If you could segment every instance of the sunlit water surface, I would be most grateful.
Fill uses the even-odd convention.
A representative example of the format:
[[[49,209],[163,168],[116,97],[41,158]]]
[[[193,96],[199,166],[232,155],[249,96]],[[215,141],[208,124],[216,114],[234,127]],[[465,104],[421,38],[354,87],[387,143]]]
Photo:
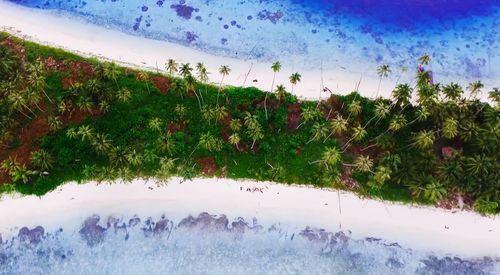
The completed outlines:
[[[118,218],[114,217],[102,218],[98,216],[89,217],[76,227],[66,225],[56,232],[47,232],[41,227],[19,229],[17,236],[3,241],[0,247],[0,274],[469,274],[498,274],[500,267],[499,259],[484,258],[468,259],[415,250],[374,238],[359,240],[351,238],[349,232],[331,232],[307,227],[294,233],[278,225],[266,227],[259,225],[257,219],[247,223],[242,219],[229,220],[224,216],[213,216],[206,213],[194,217],[187,217],[178,221],[173,221],[164,216],[155,218],[125,217]]]
[[[212,0],[149,1],[139,0],[118,1],[73,0],[10,0],[26,6],[67,12],[78,15],[92,22],[137,35],[174,42],[211,53],[245,59],[273,61],[278,59],[297,68],[342,70],[376,75],[376,67],[383,63],[390,64],[397,75],[400,67],[415,69],[418,57],[427,52],[433,57],[432,69],[439,82],[456,81],[464,82],[479,79],[488,79],[494,86],[500,83],[500,1],[496,0],[271,0],[216,1]]]

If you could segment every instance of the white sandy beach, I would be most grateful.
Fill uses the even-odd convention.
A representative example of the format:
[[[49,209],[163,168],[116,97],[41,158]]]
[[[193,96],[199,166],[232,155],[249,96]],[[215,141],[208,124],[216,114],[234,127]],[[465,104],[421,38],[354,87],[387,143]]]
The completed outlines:
[[[68,183],[41,197],[5,195],[0,201],[0,232],[5,239],[17,234],[19,227],[24,226],[33,227],[41,224],[50,232],[57,230],[62,225],[80,225],[83,219],[97,213],[103,217],[112,216],[131,216],[136,214],[142,217],[158,217],[162,214],[177,222],[188,215],[196,216],[202,212],[227,215],[230,221],[241,216],[250,222],[254,216],[261,225],[268,226],[278,223],[289,230],[298,231],[310,226],[336,232],[340,230],[351,231],[354,238],[376,237],[390,243],[396,242],[404,247],[446,254],[475,257],[491,256],[500,258],[500,219],[483,217],[475,213],[462,211],[450,211],[428,207],[420,207],[390,203],[373,200],[361,199],[352,193],[340,192],[340,211],[337,191],[300,186],[289,186],[265,182],[237,181],[225,179],[202,179],[181,183],[179,178],[174,178],[159,188],[154,181],[136,180],[132,183],[122,183],[104,184],[88,183],[84,184]],[[262,187],[262,192],[247,192],[246,188]]]
[[[253,86],[267,91],[270,89],[273,75],[270,64],[211,55],[194,49],[167,42],[148,39],[123,33],[106,27],[89,24],[73,17],[63,16],[54,12],[27,8],[0,0],[0,30],[6,31],[14,35],[36,42],[65,49],[86,56],[93,56],[103,59],[112,60],[125,65],[146,68],[151,70],[164,69],[164,64],[167,59],[172,58],[184,63],[188,62],[192,64],[203,61],[211,73],[210,78],[211,82],[219,83],[221,77],[217,72],[219,65],[229,65],[232,71],[225,81],[226,84],[238,86]],[[374,96],[380,80],[363,72],[346,71],[340,68],[335,71],[321,71],[321,64],[317,64],[318,70],[303,70],[294,67],[285,60],[279,60],[283,66],[281,71],[277,74],[275,84],[285,84],[290,92],[291,88],[288,77],[297,70],[302,76],[302,80],[294,90],[294,94],[302,98],[315,99],[328,97],[330,93],[322,92],[322,84],[333,92],[339,94],[347,94],[354,90],[360,80],[359,91],[363,96]],[[389,97],[396,82],[396,75],[382,80],[379,96]],[[375,72],[377,68],[367,68],[367,71]]]

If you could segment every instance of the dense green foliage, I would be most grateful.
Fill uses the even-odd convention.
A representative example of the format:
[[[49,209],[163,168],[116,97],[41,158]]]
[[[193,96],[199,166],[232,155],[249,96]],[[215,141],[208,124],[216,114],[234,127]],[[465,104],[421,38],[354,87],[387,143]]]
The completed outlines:
[[[155,177],[163,180],[175,174],[188,179],[203,173],[224,177],[245,178],[351,189],[361,194],[392,200],[434,203],[459,195],[479,212],[486,213],[500,213],[499,141],[500,121],[497,89],[490,92],[494,107],[475,99],[482,87],[480,82],[472,83],[468,88],[473,95],[466,97],[461,86],[432,84],[426,72],[418,73],[416,88],[402,83],[394,89],[392,99],[367,99],[354,92],[345,96],[333,95],[327,100],[318,102],[300,101],[286,91],[284,85],[276,85],[276,93],[266,93],[254,88],[224,87],[224,78],[231,70],[223,65],[219,71],[220,83],[216,85],[205,84],[209,75],[201,62],[193,68],[188,64],[178,64],[172,59],[165,64],[169,75],[129,70],[111,63],[90,60],[58,50],[23,41],[0,34],[0,41],[14,41],[25,49],[24,56],[4,43],[0,43],[0,154],[1,168],[10,180],[2,185],[4,191],[15,189],[24,193],[42,194],[69,180],[109,180],[119,178],[129,180],[135,177]],[[67,64],[74,61],[90,64],[93,70],[90,78],[84,77],[64,88],[68,72],[47,68],[47,58]],[[46,121],[47,133],[30,143],[30,156],[24,162],[15,154],[20,145],[21,130],[35,123],[38,117]],[[169,92],[161,93],[152,78],[167,79]],[[78,111],[89,116],[78,125],[70,121],[73,113]],[[378,70],[381,78],[391,72],[386,65]],[[289,77],[293,88],[300,80],[300,74]],[[280,64],[276,62],[271,69],[275,74],[279,72]]]

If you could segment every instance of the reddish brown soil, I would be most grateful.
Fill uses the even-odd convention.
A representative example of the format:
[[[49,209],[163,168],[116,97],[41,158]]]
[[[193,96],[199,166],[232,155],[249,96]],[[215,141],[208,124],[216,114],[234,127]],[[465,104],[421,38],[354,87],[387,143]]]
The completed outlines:
[[[159,93],[166,94],[168,91],[171,83],[170,79],[167,78],[163,76],[153,76],[151,79],[151,80],[156,88],[161,92]]]
[[[72,84],[79,83],[83,83],[87,81],[95,78],[95,69],[90,63],[83,61],[71,61],[67,62],[64,62],[65,64],[63,71],[69,75],[62,80],[63,88],[68,89]]]
[[[201,168],[202,173],[207,176],[212,176],[218,169],[218,168],[213,157],[207,157],[199,159],[196,162]]]
[[[20,132],[16,134],[20,140],[20,145],[13,149],[6,150],[0,154],[0,162],[10,158],[16,159],[20,163],[29,166],[31,152],[38,149],[38,145],[36,141],[43,136],[49,133],[49,129],[46,116],[38,115],[34,122],[20,130]],[[74,123],[78,124],[91,115],[90,113],[79,110],[75,110],[74,112],[65,114],[60,117],[63,123],[63,127],[70,123]],[[4,171],[0,171],[0,183],[10,182],[10,178]],[[96,109],[91,116],[96,117],[101,115],[100,111]]]
[[[298,126],[300,122],[301,109],[299,103],[295,103],[288,106],[287,115],[287,120],[286,125],[288,132],[292,132],[296,131]]]
[[[186,125],[183,123],[182,122],[176,123],[169,122],[167,126],[167,131],[171,133],[182,132],[186,129]]]
[[[14,52],[20,59],[23,64],[26,56],[24,47],[18,43],[9,38],[5,38],[1,43],[3,45],[9,48],[14,51]]]

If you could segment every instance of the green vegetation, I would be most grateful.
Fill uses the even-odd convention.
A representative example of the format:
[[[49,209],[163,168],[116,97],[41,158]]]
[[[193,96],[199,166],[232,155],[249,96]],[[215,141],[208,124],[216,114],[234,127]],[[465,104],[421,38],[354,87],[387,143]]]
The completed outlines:
[[[416,87],[400,83],[394,88],[392,99],[367,99],[354,92],[346,96],[334,95],[323,101],[301,101],[287,92],[284,84],[270,83],[272,94],[254,88],[224,87],[224,80],[231,70],[225,65],[218,70],[220,79],[217,85],[207,84],[209,73],[203,64],[178,64],[174,59],[166,62],[167,75],[123,68],[112,63],[83,58],[63,51],[20,40],[1,33],[0,40],[0,182],[3,191],[17,190],[23,193],[42,195],[66,181],[130,179],[137,177],[155,177],[161,180],[177,175],[187,179],[200,175],[234,178],[247,178],[348,189],[361,194],[391,200],[431,203],[455,202],[458,196],[469,206],[482,213],[499,213],[500,209],[499,90],[495,89],[489,93],[495,107],[475,99],[483,87],[479,81],[468,86],[471,96],[464,96],[464,90],[457,84],[431,84],[429,72],[418,73]],[[387,65],[378,69],[380,81],[392,71]],[[289,78],[292,89],[300,82],[301,74],[295,73]],[[280,72],[281,65],[276,61],[270,70],[275,75]],[[430,55],[421,59],[429,64]]]

